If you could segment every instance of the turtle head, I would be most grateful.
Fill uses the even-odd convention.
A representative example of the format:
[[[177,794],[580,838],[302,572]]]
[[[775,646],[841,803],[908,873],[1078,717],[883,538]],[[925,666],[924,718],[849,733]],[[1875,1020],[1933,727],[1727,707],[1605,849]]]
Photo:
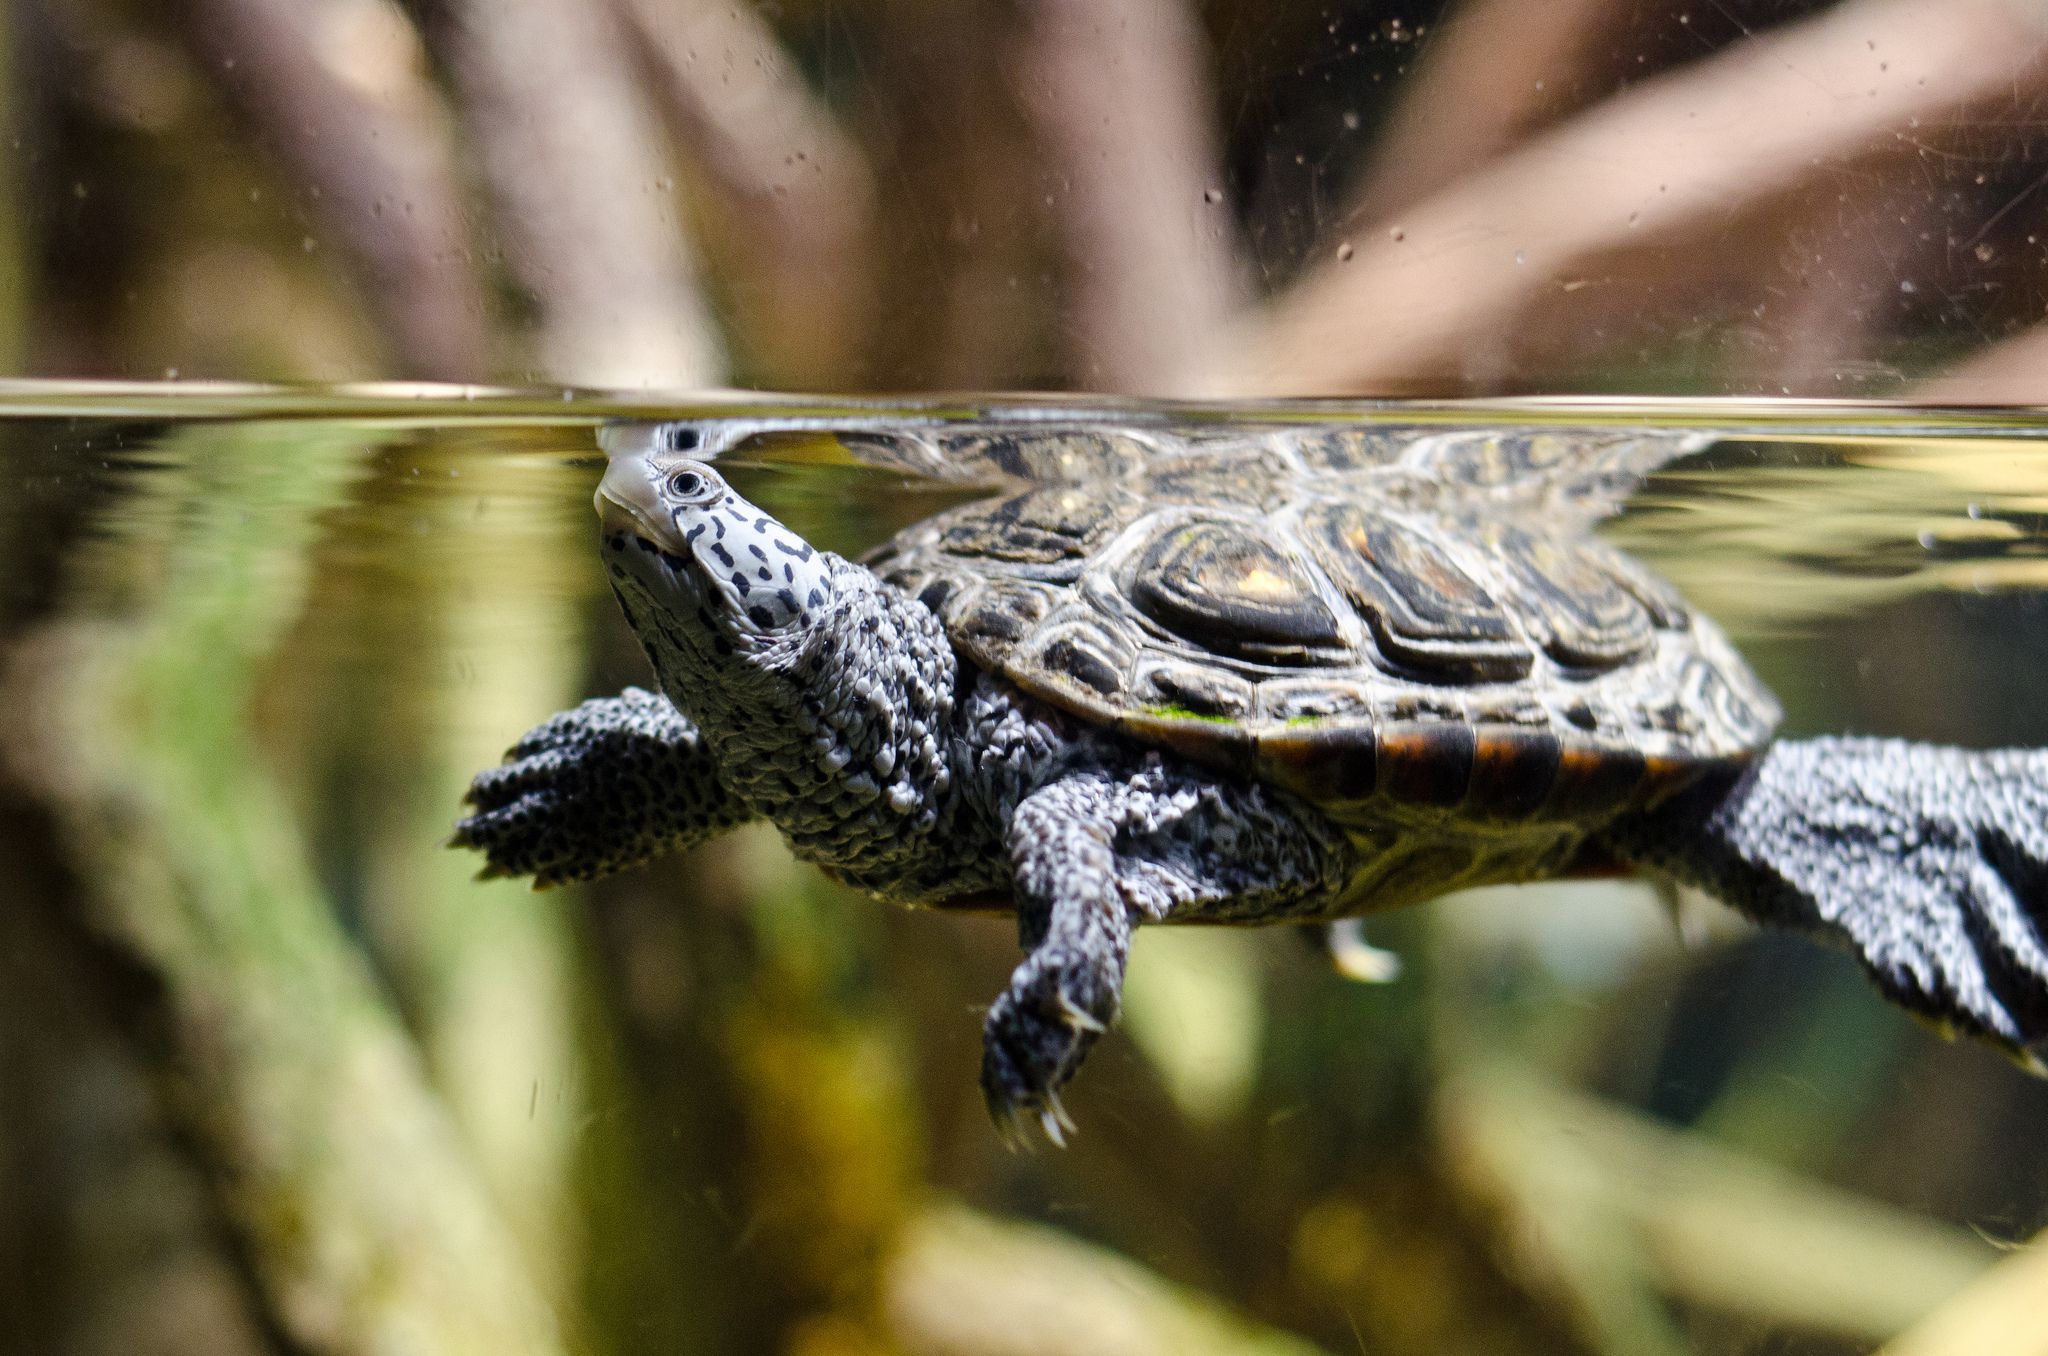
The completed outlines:
[[[830,610],[836,593],[832,559],[733,491],[710,465],[672,451],[614,452],[596,495],[607,567],[633,625],[649,648],[688,647],[699,661],[728,654],[773,664],[775,656],[796,654]]]

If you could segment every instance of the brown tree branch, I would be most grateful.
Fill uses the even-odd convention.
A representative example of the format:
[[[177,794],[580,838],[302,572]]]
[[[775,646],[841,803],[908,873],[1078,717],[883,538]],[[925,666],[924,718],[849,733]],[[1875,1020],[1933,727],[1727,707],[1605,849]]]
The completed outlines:
[[[302,0],[183,0],[175,27],[251,133],[275,155],[321,235],[337,245],[400,374],[444,380],[481,380],[488,368],[485,294],[477,277],[444,113],[417,63],[403,60],[408,30],[405,19],[381,4],[307,3]]]
[[[1860,0],[1747,43],[1622,95],[1388,222],[1359,227],[1351,248],[1315,270],[1245,330],[1237,361],[1221,372],[1218,385],[1242,394],[1439,391],[1495,383],[1520,334],[1638,323],[1646,305],[1698,278],[1685,251],[1812,180],[1817,166],[1848,165],[1883,150],[1912,149],[1979,104],[2011,101],[2016,86],[2041,80],[2048,28],[2013,0],[1958,0],[1935,11],[1909,0]],[[1716,264],[1755,249],[1755,237],[1737,235],[1712,257]]]
[[[1026,29],[1017,76],[1046,164],[1047,189],[1067,259],[1065,331],[1074,354],[1072,378],[1093,389],[1167,395],[1196,393],[1238,294],[1233,215],[1223,193],[1205,42],[1182,0],[1033,0],[1024,7]]]
[[[2048,404],[2048,326],[2038,326],[1981,351],[1919,384],[1913,392],[1916,399],[1929,403],[1959,405]]]
[[[545,378],[607,387],[693,387],[713,382],[724,367],[719,340],[697,284],[693,259],[674,215],[667,158],[631,74],[629,51],[608,10],[576,0],[440,0],[430,34],[453,78],[465,131],[479,158],[509,268],[536,305],[535,360]]]
[[[861,151],[804,83],[776,36],[749,8],[704,0],[612,0],[646,58],[652,84],[680,147],[710,181],[719,228],[709,247],[738,265],[719,273],[751,364],[779,386],[843,385],[860,376],[862,342],[872,315],[875,271],[873,179]]]
[[[1034,193],[1043,194],[1040,151],[1007,84],[1019,16],[1007,0],[948,0],[935,4],[883,5],[874,12],[873,54],[864,72],[862,118],[876,146],[872,159],[889,170],[877,203],[882,279],[872,348],[874,380],[899,389],[980,389],[1062,380],[1052,348],[1045,278],[1054,244]]]
[[[1517,0],[1472,0],[1452,7],[1444,24],[1430,39],[1396,109],[1377,139],[1363,184],[1350,209],[1353,220],[1380,220],[1435,192],[1514,145],[1534,129],[1587,100],[1578,89],[1589,80],[1597,62],[1599,38],[1619,28],[1639,7],[1630,0],[1557,0],[1537,6]]]

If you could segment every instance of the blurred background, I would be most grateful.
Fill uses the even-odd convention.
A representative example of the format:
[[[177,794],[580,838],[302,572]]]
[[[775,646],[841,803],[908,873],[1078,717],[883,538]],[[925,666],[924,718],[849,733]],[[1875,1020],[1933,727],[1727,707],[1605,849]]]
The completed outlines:
[[[1984,1050],[1946,1045],[1881,1004],[1846,960],[1627,882],[1485,893],[1374,923],[1407,967],[1396,985],[1355,986],[1282,930],[1147,933],[1134,954],[1126,1014],[1068,1100],[1083,1129],[1069,1152],[1005,1153],[974,1088],[980,1014],[1017,958],[1004,921],[898,914],[844,894],[757,833],[590,888],[534,896],[440,849],[468,776],[551,710],[645,677],[590,551],[588,392],[1082,390],[1140,396],[1906,396],[1850,433],[1756,428],[1656,480],[1611,534],[1721,619],[1786,703],[1791,731],[1854,729],[1980,744],[2048,742],[2048,478],[2026,413],[1947,420],[1933,406],[2048,401],[2048,8],[2018,0],[1468,0],[1416,4],[1225,0],[17,0],[0,11],[0,372],[189,385],[191,422],[173,393],[15,392],[0,427],[0,1352],[436,1356],[446,1353],[1512,1353],[1958,1356],[2043,1350],[2048,1264],[2024,1243],[2048,1223],[2048,1090]],[[857,551],[939,503],[862,467],[766,465],[740,469],[747,490],[822,545]],[[372,408],[316,392],[236,406],[207,380],[509,382],[524,396]]]
[[[557,381],[596,386],[818,389],[1078,388],[1156,394],[1451,394],[1627,390],[1851,396],[1929,386],[1940,398],[2037,399],[2048,260],[2042,11],[2024,0],[1675,0],[1312,4],[1297,0],[727,0],[18,0],[4,14],[10,83],[0,150],[0,334],[10,372],[56,375]]]

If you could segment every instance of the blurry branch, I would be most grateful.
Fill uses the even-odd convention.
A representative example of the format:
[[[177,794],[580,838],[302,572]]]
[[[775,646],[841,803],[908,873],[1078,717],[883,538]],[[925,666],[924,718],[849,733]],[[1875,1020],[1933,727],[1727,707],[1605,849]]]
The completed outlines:
[[[355,278],[360,298],[399,372],[422,379],[480,380],[489,370],[485,295],[478,277],[447,127],[404,19],[378,0],[181,0],[176,28],[254,138],[269,147],[322,236],[337,245]]]
[[[1954,366],[1918,384],[1911,393],[1916,400],[1932,404],[2048,404],[2048,326],[2039,326],[1978,352]]]
[[[782,385],[834,385],[858,374],[859,348],[872,312],[874,273],[874,189],[865,157],[828,108],[808,90],[774,33],[749,8],[708,0],[613,0],[646,56],[651,78],[679,145],[708,178],[724,221],[726,245],[743,260],[747,294],[736,308],[753,363]]]
[[[1178,1287],[1114,1252],[1041,1226],[999,1221],[948,1204],[927,1207],[911,1225],[887,1278],[887,1304],[894,1336],[910,1356],[1237,1356],[1313,1356],[1317,1348],[1284,1332],[1256,1327],[1212,1301]]]
[[[190,512],[144,512],[120,539],[76,562],[101,587],[130,586],[132,619],[54,627],[8,655],[0,749],[49,808],[80,897],[71,920],[93,935],[109,992],[118,995],[183,1141],[208,1174],[218,1210],[287,1350],[349,1356],[409,1351],[486,1356],[549,1356],[563,1349],[559,1333],[390,1011],[317,881],[301,835],[265,766],[247,712],[305,593],[305,554],[321,514],[336,505],[361,460],[354,434],[195,428],[186,445],[163,444],[175,465],[148,489]]]
[[[22,210],[24,199],[20,96],[17,92],[0,105],[0,192],[0,371],[15,373],[23,372],[30,285],[28,226]],[[0,69],[17,70],[15,10],[0,12]]]
[[[1221,157],[1212,125],[1208,49],[1185,0],[1032,0],[1023,6],[1026,30],[1016,76],[1045,159],[1044,173],[1068,264],[1065,280],[1073,378],[1098,390],[1161,395],[1194,394],[1209,367],[1237,295],[1234,230],[1221,179]]]
[[[147,1350],[151,1356],[284,1356],[259,1321],[256,1298],[227,1246],[201,1176],[162,1112],[153,1075],[104,1003],[104,981],[79,943],[76,918],[65,915],[70,873],[58,854],[47,815],[26,811],[15,786],[0,787],[0,859],[8,866],[8,898],[0,913],[0,1220],[0,1345],[11,1352],[92,1355]]]
[[[1035,195],[1043,194],[1042,149],[1030,134],[1010,83],[1018,14],[1008,0],[955,0],[944,4],[886,4],[873,10],[873,63],[864,69],[865,119],[876,135],[874,162],[891,170],[877,205],[883,276],[873,337],[873,379],[888,388],[980,389],[1062,369],[1062,360],[1051,352],[1046,276],[1052,242]]]
[[[562,485],[514,463],[561,450],[561,441],[527,431],[452,427],[429,439],[392,441],[343,505],[324,515],[327,532],[312,559],[309,596],[288,646],[324,655],[364,650],[352,665],[309,664],[292,687],[293,724],[315,765],[290,769],[289,784],[321,788],[307,812],[352,864],[354,914],[419,1047],[436,1090],[544,1294],[556,1301],[574,1288],[577,1242],[563,1231],[587,1078],[577,1049],[574,951],[560,898],[538,898],[520,882],[476,883],[476,859],[441,847],[471,773],[497,762],[511,732],[574,700],[583,658],[575,646],[547,642],[576,633],[587,547],[579,520],[562,515],[549,491]],[[365,584],[358,544],[405,514],[444,549],[398,553],[372,587]],[[466,494],[420,496],[418,485],[461,478],[478,488]],[[408,636],[407,644],[362,647],[361,636]]]
[[[1480,1067],[1445,1086],[1437,1105],[1445,1163],[1477,1204],[1497,1217],[1499,1233],[1536,1286],[1548,1290],[1575,1312],[1600,1351],[1622,1353],[1683,1352],[1686,1348],[1657,1297],[1660,1293],[1757,1321],[1869,1341],[1887,1338],[1963,1289],[1990,1261],[1987,1248],[1972,1235],[1804,1180],[1769,1165],[1512,1071]]]
[[[1966,1290],[1882,1349],[1878,1356],[1977,1356],[1981,1353],[1997,1353],[2001,1356],[2048,1356],[2048,1243],[2044,1235],[1994,1266]]]
[[[1376,140],[1362,188],[1349,209],[1350,220],[1378,221],[1433,193],[1490,160],[1576,101],[1572,92],[1588,78],[1604,37],[1619,27],[1638,6],[1619,0],[1557,0],[1538,6],[1518,0],[1471,0],[1450,7],[1443,25],[1431,35],[1403,97]]]
[[[1662,286],[1676,289],[1699,265],[1674,252],[1809,181],[1818,165],[1913,148],[1940,135],[1938,125],[1990,100],[2011,101],[2016,85],[2039,80],[2048,29],[2016,0],[1958,0],[1935,9],[1909,0],[1854,0],[1816,18],[1778,30],[1616,97],[1388,222],[1359,223],[1351,240],[1246,329],[1238,361],[1221,369],[1219,384],[1239,394],[1397,392],[1458,387],[1473,347],[1513,344],[1520,335],[1567,335],[1604,304],[1640,305],[1640,293],[1603,304],[1599,276],[1663,249]],[[1723,240],[1722,245],[1754,255],[1755,239]]]
[[[1892,365],[1870,358],[1899,299],[1901,279],[1942,274],[1947,249],[1941,202],[1898,156],[1869,157],[1837,183],[1812,183],[1776,211],[1751,216],[1743,230],[1728,232],[1722,251],[1739,250],[1743,238],[1769,238],[1783,258],[1812,260],[1778,276],[1795,286],[1781,286],[1751,262],[1744,298],[1759,297],[1751,314],[1759,317],[1767,306],[1773,323],[1749,328],[1748,359],[1754,372],[1767,375],[1766,393],[1846,398],[1870,391],[1895,391],[1901,373]]]
[[[509,269],[536,307],[534,359],[541,378],[607,387],[694,387],[717,382],[723,370],[720,342],[698,285],[692,255],[673,213],[671,169],[651,114],[631,76],[633,65],[610,11],[581,0],[430,0],[429,38],[457,88],[466,137],[479,159]]]

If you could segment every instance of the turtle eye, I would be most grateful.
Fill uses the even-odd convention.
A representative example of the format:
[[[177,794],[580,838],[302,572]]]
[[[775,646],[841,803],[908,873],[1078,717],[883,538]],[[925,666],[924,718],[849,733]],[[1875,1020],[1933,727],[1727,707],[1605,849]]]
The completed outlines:
[[[717,485],[713,478],[698,469],[684,468],[671,473],[666,482],[669,493],[675,498],[684,502],[700,502],[711,497],[716,491]]]

